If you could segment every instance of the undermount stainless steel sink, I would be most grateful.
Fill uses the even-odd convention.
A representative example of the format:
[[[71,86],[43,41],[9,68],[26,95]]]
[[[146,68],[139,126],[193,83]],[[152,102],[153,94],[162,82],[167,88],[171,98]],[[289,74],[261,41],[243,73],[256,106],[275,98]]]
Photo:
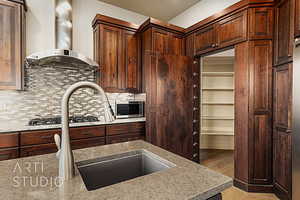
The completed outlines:
[[[88,191],[98,189],[107,186],[122,182],[128,180],[147,175],[160,171],[168,169],[176,166],[176,165],[148,151],[144,150],[138,150],[121,154],[89,160],[83,161],[76,163],[77,166],[83,180]]]

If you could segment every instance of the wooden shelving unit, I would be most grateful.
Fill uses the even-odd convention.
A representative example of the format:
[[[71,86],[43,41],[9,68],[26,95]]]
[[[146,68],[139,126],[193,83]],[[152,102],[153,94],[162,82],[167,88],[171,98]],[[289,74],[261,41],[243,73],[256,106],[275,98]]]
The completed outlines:
[[[204,57],[202,60],[201,79],[202,83],[201,84],[201,142],[206,149],[211,144],[215,145],[215,148],[222,148],[222,143],[225,148],[232,148],[233,144],[234,130],[234,57]]]

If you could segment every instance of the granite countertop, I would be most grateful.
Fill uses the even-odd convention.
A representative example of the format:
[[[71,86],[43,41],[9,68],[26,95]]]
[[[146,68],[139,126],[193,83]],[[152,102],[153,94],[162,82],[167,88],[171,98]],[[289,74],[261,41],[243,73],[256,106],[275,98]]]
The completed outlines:
[[[30,131],[37,130],[56,129],[61,128],[61,124],[56,125],[52,125],[32,126],[28,126],[30,125],[23,123],[25,122],[0,122],[0,134],[3,133],[13,132]],[[126,119],[117,119],[112,122],[105,122],[101,121],[97,122],[77,123],[70,124],[70,127],[74,127],[93,126],[103,125],[114,124],[128,123],[137,122],[142,122],[146,121],[146,118],[130,118]]]
[[[58,161],[54,154],[23,158],[5,161],[0,161],[0,199],[11,200],[109,200],[200,200],[207,199],[215,195],[232,186],[232,179],[211,170],[205,167],[181,157],[157,147],[143,141],[128,142],[103,146],[77,150],[74,151],[74,158],[76,162],[85,160],[143,149],[151,152],[175,164],[176,166],[166,170],[140,177],[92,191],[87,190],[80,175],[76,167],[76,175],[72,180],[67,182],[62,187],[57,187],[55,181],[58,174]]]

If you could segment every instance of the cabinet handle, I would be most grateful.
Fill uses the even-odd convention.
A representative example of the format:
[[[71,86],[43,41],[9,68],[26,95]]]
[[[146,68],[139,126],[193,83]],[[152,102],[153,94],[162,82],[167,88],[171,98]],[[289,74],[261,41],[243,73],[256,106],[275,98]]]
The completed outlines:
[[[193,61],[193,64],[197,64],[198,62],[197,61]]]
[[[193,99],[198,99],[198,97],[196,96],[194,96]]]
[[[198,143],[197,142],[193,144],[194,147],[198,146]]]
[[[193,120],[193,123],[197,123],[199,121],[197,120]]]
[[[194,106],[193,111],[197,111],[199,109],[195,107]]]
[[[195,158],[199,155],[196,153],[194,155],[193,153],[193,158]]]
[[[220,45],[217,43],[216,42],[215,47],[218,47]]]
[[[216,44],[212,44],[211,47],[214,48],[216,47]]]
[[[193,88],[197,88],[197,85],[195,84],[194,83]]]
[[[193,136],[197,135],[199,133],[195,131],[193,132]]]
[[[194,72],[193,75],[194,76],[198,76],[198,73]]]

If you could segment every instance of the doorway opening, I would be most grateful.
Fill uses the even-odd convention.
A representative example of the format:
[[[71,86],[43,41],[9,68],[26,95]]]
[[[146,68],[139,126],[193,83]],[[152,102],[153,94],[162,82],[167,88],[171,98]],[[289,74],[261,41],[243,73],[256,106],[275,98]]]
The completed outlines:
[[[200,103],[201,107],[200,118],[200,125],[201,129],[200,134],[200,163],[205,166],[211,169],[219,172],[230,177],[234,177],[234,84],[234,72],[235,54],[234,49],[231,49],[201,57],[201,79],[200,90],[201,98]]]

